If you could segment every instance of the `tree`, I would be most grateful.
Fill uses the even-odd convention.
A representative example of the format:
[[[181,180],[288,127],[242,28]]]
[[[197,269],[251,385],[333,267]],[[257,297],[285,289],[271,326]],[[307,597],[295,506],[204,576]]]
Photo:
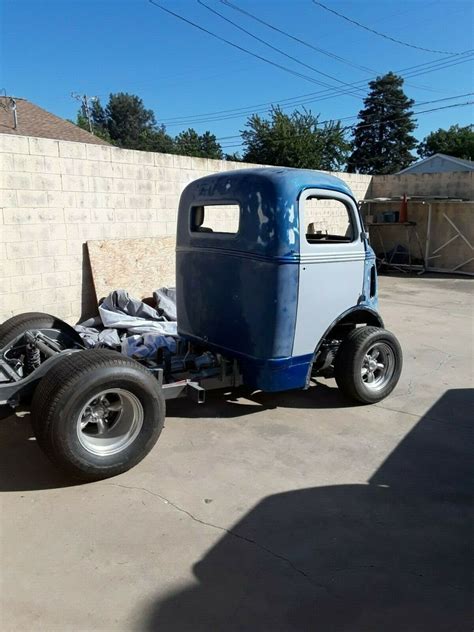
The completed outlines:
[[[107,121],[107,126],[112,142],[119,146],[134,149],[145,149],[144,145],[156,130],[156,120],[153,111],[145,108],[142,99],[135,95],[131,95],[127,93],[110,94],[108,103],[105,109],[105,114]]]
[[[137,148],[143,151],[147,151],[163,153],[176,153],[175,150],[174,139],[167,133],[164,124],[152,130],[145,130],[141,132]]]
[[[109,95],[109,100],[105,108],[101,104],[99,99],[93,99],[90,109],[90,114],[93,133],[117,146],[130,149],[168,153],[174,153],[174,139],[167,134],[164,125],[158,126],[153,111],[145,108],[143,102],[138,96],[125,93],[118,93]],[[77,116],[76,124],[80,127],[89,131],[89,125],[84,106],[81,106]]]
[[[319,126],[318,117],[307,111],[300,112],[296,110],[291,114],[286,114],[278,107],[273,107],[269,119],[264,119],[256,114],[249,117],[246,125],[247,129],[241,132],[245,148],[244,161],[301,168],[332,170],[338,170],[344,165],[350,146],[344,137],[344,132],[339,122]]]
[[[111,143],[110,135],[107,127],[107,121],[104,109],[101,104],[99,99],[97,98],[92,101],[90,109],[90,115],[93,134]],[[77,117],[76,124],[83,129],[90,132],[89,122],[84,105],[82,105],[78,112]]]
[[[348,171],[369,174],[387,174],[394,173],[410,165],[415,160],[410,152],[416,147],[416,140],[412,134],[416,126],[411,108],[415,102],[406,96],[402,88],[404,79],[391,72],[369,83],[370,91],[364,101],[364,107],[359,113],[358,117],[359,121],[354,132],[354,149],[348,161]]]
[[[417,152],[423,159],[437,153],[442,153],[459,158],[472,160],[474,157],[474,125],[469,125],[462,127],[458,125],[452,125],[448,130],[442,129],[432,132],[424,138],[417,148]]]
[[[176,136],[174,145],[176,153],[182,155],[220,159],[224,158],[221,146],[217,141],[216,136],[207,131],[201,135],[196,132],[196,130],[190,128]]]
[[[243,162],[243,159],[239,152],[234,152],[230,154],[229,153],[225,153],[224,158],[224,160],[228,161],[239,162]]]

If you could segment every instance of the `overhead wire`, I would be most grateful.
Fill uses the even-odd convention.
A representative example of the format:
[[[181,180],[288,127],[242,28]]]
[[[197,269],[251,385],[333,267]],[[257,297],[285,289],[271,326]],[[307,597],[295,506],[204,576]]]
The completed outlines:
[[[247,16],[265,26],[313,50],[357,69],[371,73],[376,72],[374,69],[359,65],[328,50],[318,47],[271,24],[250,12],[234,4],[228,0],[218,0],[224,5]]]
[[[169,127],[229,120],[238,118],[242,118],[250,114],[268,112],[272,106],[279,105],[282,109],[286,109],[326,100],[341,95],[341,91],[328,93],[328,90],[307,93],[294,97],[235,108],[204,113],[197,115],[191,115],[167,119],[163,119],[163,123]],[[466,56],[454,60],[452,56],[436,62],[428,62],[417,66],[413,66],[395,72],[404,78],[426,74],[471,61],[474,57],[470,51]],[[366,86],[366,81],[356,83]],[[404,75],[399,73],[412,69]]]
[[[356,123],[352,125],[343,127],[339,130],[342,132],[347,131],[351,129],[359,128],[359,129],[372,127],[378,125],[387,123],[394,122],[401,120],[401,116],[396,118],[388,119],[380,119],[374,122],[366,124],[361,125],[360,123]],[[466,102],[448,105],[435,108],[432,108],[414,113],[416,116],[437,111],[460,107],[463,107],[474,104],[474,100],[466,101]],[[239,142],[241,143],[234,143],[226,145],[222,145],[221,148],[224,149],[239,147],[245,143]]]
[[[152,0],[148,0],[151,4],[171,15],[189,24],[213,37],[230,45],[244,52],[286,71],[308,79],[307,75],[303,75],[257,54],[228,40],[163,6]],[[471,58],[466,55],[471,55],[472,51],[466,51],[463,53],[456,53],[451,55],[446,59],[435,62],[430,62],[410,67],[414,70],[406,76],[417,76],[454,65],[458,63],[464,63]],[[203,114],[192,117],[191,123],[202,123],[220,120],[228,120],[232,118],[240,118],[248,113],[254,113],[253,111],[249,112],[248,106],[246,111],[241,107],[239,114],[230,115],[231,110],[229,110],[229,115],[221,117],[212,116],[212,118],[205,119]],[[334,90],[335,86],[331,86],[329,90],[322,91],[318,94],[330,93],[326,96],[321,96],[321,98],[308,100],[305,102],[313,102],[324,100],[343,94],[348,94],[341,89]],[[174,126],[183,125],[186,120],[185,116],[184,118],[167,120],[161,121],[169,126]],[[350,86],[355,87],[366,82],[355,82]],[[457,60],[450,63],[453,57],[457,58],[463,55],[463,59]],[[314,82],[320,84],[322,83],[312,78],[308,78]],[[421,69],[417,72],[413,72],[416,68]],[[427,69],[426,66],[432,66]],[[314,96],[319,93],[313,93]],[[304,102],[300,103],[302,105],[306,103]],[[421,70],[422,66],[426,67]],[[291,99],[296,101],[296,98]],[[291,101],[288,98],[287,102]],[[330,90],[333,90],[332,94]]]
[[[474,95],[474,92],[469,92],[458,95],[454,95],[450,97],[446,97],[434,100],[427,101],[416,103],[414,103],[412,107],[416,108],[425,105],[462,98]],[[356,119],[360,115],[350,115],[352,116],[339,117],[336,119],[329,119],[317,122],[318,126],[329,123],[335,123],[346,120]],[[237,134],[233,135],[225,136],[221,137],[217,137],[217,141],[236,138],[240,138],[241,134]],[[418,114],[415,111],[414,114]]]
[[[378,36],[386,39],[403,46],[422,51],[438,54],[451,54],[456,55],[463,54],[460,52],[454,52],[438,50],[411,44],[380,32],[365,25],[325,5],[317,0],[311,0],[313,4],[349,22],[350,23],[359,27]]]
[[[252,13],[236,5],[228,0],[219,0],[223,5],[241,13],[242,14],[275,31],[299,43],[321,54],[325,55],[349,66],[370,74],[377,73],[375,69],[359,65],[326,49],[315,46],[311,43],[288,32],[266,21]],[[406,83],[415,88],[433,92],[437,91],[425,86]]]
[[[323,76],[339,83],[354,90],[354,85],[341,80],[334,76],[324,72],[307,63],[302,61],[279,48],[269,43],[265,40],[252,33],[240,25],[226,17],[221,13],[208,5],[202,0],[197,0],[198,4],[204,7],[211,12],[232,25],[236,28],[253,38],[267,46],[278,53],[307,68]],[[360,95],[355,95],[352,91],[348,93],[358,97],[356,98],[361,98]],[[328,84],[322,84],[330,88],[335,87]]]
[[[149,0],[149,3],[167,13],[209,35],[214,38],[227,44],[247,54],[297,77],[301,78],[314,84],[326,86],[329,85],[312,77],[289,68],[288,67],[273,61],[219,35],[194,22],[158,3],[153,0]]]

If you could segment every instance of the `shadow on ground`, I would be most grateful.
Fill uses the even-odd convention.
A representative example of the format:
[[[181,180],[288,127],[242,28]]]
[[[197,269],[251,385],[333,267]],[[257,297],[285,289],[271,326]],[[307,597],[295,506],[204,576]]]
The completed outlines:
[[[0,407],[0,491],[27,491],[71,486],[79,484],[56,469],[41,451],[34,437],[27,409],[24,417],[16,417],[8,407]],[[231,392],[217,391],[208,393],[205,404],[199,405],[187,399],[167,401],[167,418],[217,418],[222,419],[239,417],[266,409],[275,409],[281,406],[299,408],[337,408],[355,405],[343,398],[336,389],[321,384],[306,391],[294,391],[282,393],[253,393],[245,389],[237,389]],[[246,397],[246,403],[239,402],[240,397]]]
[[[11,491],[25,491],[65,487],[79,484],[57,470],[39,448],[33,434],[28,414],[18,417],[12,414],[11,408],[0,407],[0,492]]]
[[[230,391],[209,391],[206,395],[206,403],[197,405],[187,399],[168,400],[167,405],[167,417],[196,418],[234,418],[260,411],[282,408],[309,409],[313,410],[335,408],[339,409],[358,406],[353,402],[342,396],[338,388],[329,386],[324,382],[319,382],[306,390],[295,390],[272,393],[259,391],[253,391],[245,387],[241,387]]]
[[[139,630],[170,632],[225,630],[346,631],[458,631],[471,629],[470,519],[471,463],[473,391],[469,389],[448,390],[389,456],[365,485],[345,485],[304,489],[267,497],[228,531],[216,545],[193,566],[196,583],[161,598],[143,616]]]

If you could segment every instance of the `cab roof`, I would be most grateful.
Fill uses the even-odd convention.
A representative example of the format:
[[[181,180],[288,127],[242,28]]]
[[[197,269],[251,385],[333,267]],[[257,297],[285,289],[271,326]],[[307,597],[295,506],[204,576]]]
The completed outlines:
[[[212,180],[219,190],[223,182],[232,182],[232,186],[238,182],[238,189],[244,189],[247,182],[249,188],[254,188],[257,182],[272,184],[278,192],[288,198],[296,199],[302,190],[310,188],[320,188],[344,193],[353,197],[351,190],[342,179],[321,171],[281,167],[263,167],[259,168],[238,169],[221,172],[198,179],[193,184],[197,185]]]

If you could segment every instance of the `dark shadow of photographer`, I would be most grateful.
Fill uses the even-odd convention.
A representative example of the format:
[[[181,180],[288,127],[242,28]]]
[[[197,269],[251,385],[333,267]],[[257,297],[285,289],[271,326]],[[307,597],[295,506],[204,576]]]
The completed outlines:
[[[396,448],[365,485],[345,485],[304,489],[267,497],[224,535],[221,539],[193,568],[197,583],[160,599],[145,616],[139,629],[179,632],[206,630],[279,630],[364,631],[458,631],[470,629],[472,583],[469,542],[471,537],[470,504],[472,473],[471,463],[473,390],[461,389],[447,391]]]

